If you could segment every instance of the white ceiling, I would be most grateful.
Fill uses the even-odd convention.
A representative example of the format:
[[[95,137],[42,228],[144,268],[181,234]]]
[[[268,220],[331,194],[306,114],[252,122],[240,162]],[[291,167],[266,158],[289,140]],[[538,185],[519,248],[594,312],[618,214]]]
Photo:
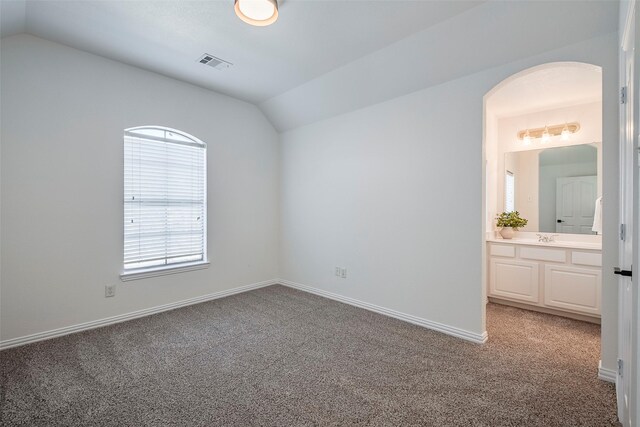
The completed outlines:
[[[555,1],[525,0],[458,1],[454,0],[280,0],[280,17],[274,25],[261,28],[249,26],[235,17],[232,0],[156,0],[82,0],[0,0],[0,35],[4,36],[25,32],[211,89],[258,105],[277,130],[283,131],[380,102],[461,77],[617,31],[618,2],[614,0]],[[205,52],[234,63],[230,70],[219,71],[198,63],[197,59]]]
[[[518,75],[501,85],[487,100],[487,109],[498,117],[510,117],[550,109],[598,101],[602,99],[602,71],[600,67],[578,63],[562,63],[543,67]]]
[[[26,1],[2,0],[2,36],[25,31],[31,34],[127,63],[195,84],[257,104],[338,67],[451,17],[480,3],[476,1],[281,1],[279,20],[272,26],[261,28],[249,26],[234,16],[233,0],[193,1],[120,1],[66,0]],[[234,63],[230,70],[219,71],[198,63],[197,59],[205,52]]]
[[[0,0],[0,36],[3,37],[20,33],[25,31],[26,27],[26,2],[22,0],[18,1],[10,1]]]
[[[606,35],[606,41],[599,40],[599,45],[616,55],[619,4],[615,1],[498,1],[485,3],[361,58],[355,60],[260,104],[260,108],[279,131],[284,131],[395,98],[479,72],[522,60],[530,61],[538,55],[548,56],[549,52]],[[564,55],[571,59],[574,55],[569,48]]]

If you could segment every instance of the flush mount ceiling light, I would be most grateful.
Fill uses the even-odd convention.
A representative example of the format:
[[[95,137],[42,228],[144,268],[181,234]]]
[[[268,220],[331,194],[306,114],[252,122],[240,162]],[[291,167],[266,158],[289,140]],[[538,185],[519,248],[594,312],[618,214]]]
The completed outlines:
[[[277,0],[234,0],[234,7],[236,15],[243,21],[254,26],[267,26],[275,22],[278,17],[278,5]]]
[[[571,134],[578,132],[580,128],[580,124],[577,122],[562,124],[559,125],[547,126],[540,128],[520,130],[517,134],[518,139],[522,140],[525,145],[531,144],[532,139],[537,138],[541,138],[543,142],[548,142],[551,137],[561,136],[563,140],[568,140]]]

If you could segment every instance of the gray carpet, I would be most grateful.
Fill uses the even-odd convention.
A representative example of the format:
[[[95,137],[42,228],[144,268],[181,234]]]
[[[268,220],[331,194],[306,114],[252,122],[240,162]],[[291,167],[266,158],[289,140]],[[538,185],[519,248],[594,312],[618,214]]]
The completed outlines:
[[[273,286],[124,323],[1,352],[0,424],[4,426],[253,426],[325,425],[520,426],[616,426],[614,387],[596,378],[599,355],[599,326],[492,304],[488,308],[490,342],[483,347],[390,318],[282,286]]]

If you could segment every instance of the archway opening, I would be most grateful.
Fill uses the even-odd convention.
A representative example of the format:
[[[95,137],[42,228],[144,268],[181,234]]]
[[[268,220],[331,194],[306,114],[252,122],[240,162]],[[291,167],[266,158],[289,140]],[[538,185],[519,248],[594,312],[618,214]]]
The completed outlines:
[[[574,62],[553,62],[530,68],[506,78],[484,96],[485,207],[483,251],[487,274],[483,284],[484,319],[489,336],[498,325],[491,319],[492,313],[503,309],[542,313],[541,317],[550,321],[570,319],[598,325],[601,317],[602,285],[602,246],[603,160],[602,68],[591,64]],[[513,237],[509,238],[510,224],[516,225]],[[503,221],[496,220],[502,214]]]

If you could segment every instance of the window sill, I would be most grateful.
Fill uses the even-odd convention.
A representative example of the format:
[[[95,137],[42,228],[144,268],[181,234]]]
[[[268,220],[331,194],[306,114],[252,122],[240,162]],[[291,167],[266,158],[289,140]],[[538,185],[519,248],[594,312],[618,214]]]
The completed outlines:
[[[198,262],[158,268],[132,270],[128,272],[124,272],[120,276],[121,281],[127,281],[138,280],[152,277],[176,274],[189,271],[204,269],[208,268],[210,264],[207,260]]]

